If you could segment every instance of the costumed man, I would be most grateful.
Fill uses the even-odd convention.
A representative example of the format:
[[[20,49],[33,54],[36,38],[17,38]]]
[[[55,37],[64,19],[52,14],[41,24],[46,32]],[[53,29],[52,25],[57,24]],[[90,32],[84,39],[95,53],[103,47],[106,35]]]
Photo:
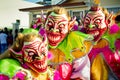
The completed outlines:
[[[83,22],[84,20],[83,25],[84,25],[82,31],[83,31],[87,34],[93,35],[95,44],[94,45],[92,49],[89,54],[89,56],[91,64],[91,80],[118,80],[118,79],[115,74],[114,75],[113,69],[110,64],[111,64],[114,52],[113,54],[112,50],[109,47],[109,41],[107,39],[103,38],[102,38],[105,33],[106,32],[111,21],[110,22],[111,18],[111,14],[109,17],[109,14],[106,14],[106,9],[102,8],[98,5],[99,1],[100,0],[94,0],[95,2],[93,3],[95,3],[88,12],[85,16]]]
[[[48,68],[47,63],[48,59],[47,55],[48,57],[48,48],[47,39],[46,37],[42,37],[37,33],[39,32],[33,29],[29,29],[29,31],[23,30],[26,32],[22,32],[25,34],[20,33],[16,39],[16,40],[12,46],[7,50],[5,52],[1,57],[2,58],[4,55],[4,58],[7,57],[11,57],[11,58],[1,59],[0,61],[0,80],[12,80],[10,79],[15,80],[53,80],[53,74],[52,69]]]
[[[88,58],[88,54],[92,46],[93,42],[90,40],[94,38],[92,37],[91,36],[78,31],[74,31],[70,32],[74,23],[75,19],[72,20],[72,22],[68,13],[65,8],[60,7],[56,7],[52,9],[54,10],[49,11],[47,15],[47,17],[45,23],[45,28],[47,35],[49,47],[49,50],[52,54],[52,58],[49,63],[49,65],[53,68],[57,69],[54,73],[54,80],[69,80],[71,79],[76,80],[81,79],[86,80],[90,80],[90,63]],[[8,55],[7,56],[8,58]]]
[[[108,32],[104,35],[105,36],[103,37],[108,39],[110,43],[110,47],[113,53],[114,54],[110,55],[111,60],[110,58],[109,63],[109,64],[113,70],[113,71],[117,76],[120,80],[120,70],[119,72],[120,68],[119,70],[120,64],[120,35],[119,37],[120,33],[120,25],[119,24],[120,20],[120,16],[119,15],[115,15],[114,19],[113,17],[113,22],[115,22],[111,25],[113,26],[110,26]]]
[[[72,28],[76,19],[71,20],[69,15],[66,9],[61,7],[55,7],[50,11],[48,11],[48,12],[45,23],[45,28],[48,39],[49,46],[49,50],[52,54],[52,58],[49,64],[52,68],[58,69],[58,75],[55,76],[58,76],[53,78],[56,80],[71,80],[69,79],[78,80],[76,79],[90,80],[90,66],[88,56],[88,52],[89,52],[91,48],[93,43],[92,42],[90,39],[94,39],[91,36],[78,31],[71,31]],[[58,77],[60,78],[57,78]]]

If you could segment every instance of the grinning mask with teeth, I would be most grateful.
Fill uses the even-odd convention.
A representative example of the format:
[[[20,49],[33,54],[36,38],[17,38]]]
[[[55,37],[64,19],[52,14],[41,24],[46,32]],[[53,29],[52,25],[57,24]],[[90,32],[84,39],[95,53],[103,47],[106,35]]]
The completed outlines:
[[[100,40],[102,35],[106,32],[107,28],[106,20],[105,15],[102,10],[98,7],[91,7],[91,9],[86,15],[84,18],[84,23],[83,21],[85,33],[93,35],[94,39],[94,41],[99,41]]]
[[[46,35],[43,37],[41,37],[38,33],[34,34],[34,33],[30,31],[29,34],[24,34],[26,35],[22,34],[19,34],[17,38],[15,44],[14,42],[13,48],[9,49],[15,54],[12,54],[14,57],[18,59],[21,63],[26,65],[27,66],[32,70],[35,72],[39,73],[41,72],[45,72],[47,69],[47,64],[48,48],[47,39]]]
[[[22,50],[24,57],[23,55],[24,59],[24,60],[27,66],[28,66],[32,69],[37,72],[43,72],[47,70],[47,55],[48,51],[47,48],[47,44],[39,38],[35,38],[35,40],[31,42],[24,42],[24,44]]]
[[[58,46],[61,41],[65,38],[68,32],[68,19],[66,15],[64,14],[57,14],[53,12],[48,16],[48,17],[46,21],[46,24],[45,25],[48,38],[49,45],[53,47],[54,47]]]

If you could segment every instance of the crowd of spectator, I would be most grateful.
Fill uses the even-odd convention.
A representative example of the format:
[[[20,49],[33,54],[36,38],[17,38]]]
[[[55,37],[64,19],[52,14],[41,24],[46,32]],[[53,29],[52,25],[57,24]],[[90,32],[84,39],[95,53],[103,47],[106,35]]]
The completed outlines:
[[[14,33],[13,30],[11,29],[9,29],[6,27],[2,29],[0,29],[0,54],[1,54],[13,44],[13,42],[17,36],[18,32],[20,32],[24,30],[23,28],[18,29],[20,30],[16,29]],[[14,38],[13,33],[15,36]]]

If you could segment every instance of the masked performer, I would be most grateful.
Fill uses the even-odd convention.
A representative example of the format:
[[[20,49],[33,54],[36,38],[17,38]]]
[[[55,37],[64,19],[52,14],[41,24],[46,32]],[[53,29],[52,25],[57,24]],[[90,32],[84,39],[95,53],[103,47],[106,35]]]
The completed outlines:
[[[120,66],[120,35],[119,37],[120,33],[120,28],[119,23],[119,19],[117,15],[115,15],[114,19],[113,17],[113,22],[116,22],[111,25],[113,26],[110,26],[108,31],[106,35],[103,37],[108,39],[110,43],[110,47],[113,53],[113,54],[110,55],[109,53],[110,57],[109,62],[109,64],[113,70],[113,71],[118,77],[120,80],[119,64]]]
[[[112,72],[113,70],[111,69],[113,69],[110,64],[111,64],[112,61],[111,56],[113,55],[112,51],[109,47],[109,41],[107,39],[103,38],[102,38],[105,33],[106,32],[111,21],[111,16],[108,15],[110,14],[106,14],[106,9],[99,7],[101,6],[95,5],[91,7],[91,8],[85,16],[84,19],[83,25],[84,25],[82,30],[86,33],[92,35],[93,35],[95,44],[94,45],[92,49],[89,54],[89,56],[91,63],[91,80],[116,80],[118,79],[114,73]]]
[[[69,15],[65,8],[59,7],[54,7],[53,10],[49,11],[46,18],[45,25],[45,29],[47,34],[49,46],[49,50],[53,55],[53,56],[50,62],[50,66],[54,68],[56,68],[56,66],[60,65],[59,68],[59,73],[62,80],[69,80],[71,75],[71,79],[82,79],[89,80],[90,76],[89,75],[90,70],[89,68],[90,66],[88,56],[87,56],[92,46],[92,41],[89,40],[92,39],[89,35],[83,33],[78,31],[70,31],[72,28],[76,19],[71,20]],[[68,63],[65,63],[66,62]],[[74,69],[71,69],[72,68]]]
[[[54,80],[59,80],[59,79],[63,80],[67,80],[71,78],[72,79],[79,79],[90,80],[90,65],[88,57],[88,54],[92,46],[92,41],[90,40],[94,38],[91,36],[78,31],[76,31],[70,32],[72,28],[73,24],[74,26],[75,19],[71,20],[69,15],[65,9],[61,7],[56,7],[52,10],[48,12],[46,20],[44,25],[48,40],[49,48],[49,50],[52,54],[52,58],[49,63],[49,64],[52,68],[59,69],[55,71]]]
[[[30,30],[26,32],[25,30],[25,34],[19,34],[16,40],[10,49],[9,49],[4,53],[4,57],[6,54],[8,58],[9,55],[11,58],[13,57],[14,59],[6,58],[8,59],[1,59],[0,62],[0,79],[2,80],[6,79],[4,80],[11,80],[9,79],[16,80],[16,79],[23,80],[53,80],[52,76],[52,72],[51,72],[50,68],[48,68],[47,64],[48,56],[47,58],[48,52],[48,46],[46,37],[41,37],[38,33],[38,31],[30,29]],[[19,61],[16,61],[17,60]]]

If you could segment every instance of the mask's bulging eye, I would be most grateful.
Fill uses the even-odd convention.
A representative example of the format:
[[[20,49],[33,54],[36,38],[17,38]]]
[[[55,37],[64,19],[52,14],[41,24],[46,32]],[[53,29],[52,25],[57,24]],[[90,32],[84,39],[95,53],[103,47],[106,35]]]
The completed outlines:
[[[60,24],[59,26],[60,28],[64,28],[65,26],[65,24]]]
[[[86,17],[85,20],[85,24],[90,24],[90,22],[89,18]]]
[[[52,22],[50,21],[49,20],[47,26],[53,26]]]
[[[51,30],[55,27],[53,27],[53,23],[50,21],[48,21],[47,26],[48,26],[48,30]]]
[[[30,52],[29,55],[32,59],[33,60],[34,60],[38,57],[40,57],[38,55],[33,52]]]
[[[34,60],[37,55],[34,55],[36,54],[32,51],[28,51],[26,50],[27,55],[23,58],[28,62],[30,62],[34,61]]]
[[[33,56],[34,54],[34,52],[28,52],[28,56]]]
[[[100,18],[99,20],[98,18],[97,21],[96,19],[94,23],[96,24],[100,24],[101,22]]]
[[[44,52],[40,53],[44,56],[46,56],[46,53]]]

